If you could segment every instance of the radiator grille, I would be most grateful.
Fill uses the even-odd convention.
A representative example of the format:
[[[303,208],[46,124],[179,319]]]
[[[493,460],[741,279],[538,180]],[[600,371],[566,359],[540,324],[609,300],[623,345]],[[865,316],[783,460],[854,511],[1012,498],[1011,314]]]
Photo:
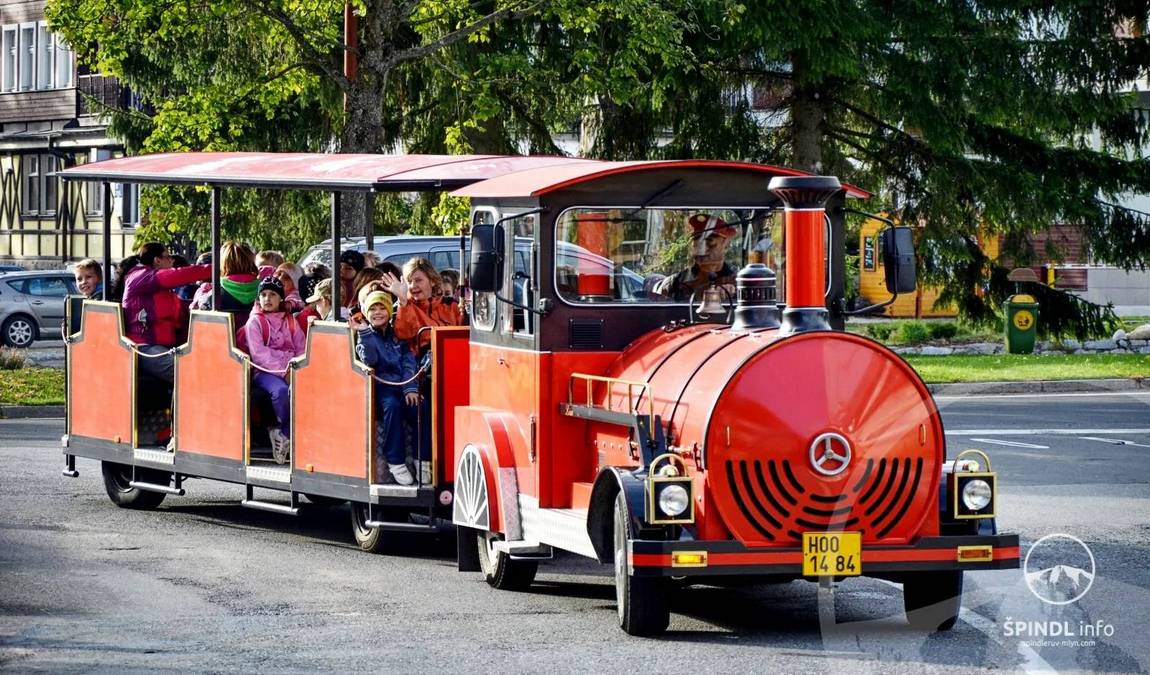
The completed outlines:
[[[821,494],[799,480],[788,460],[725,460],[723,475],[741,517],[768,542],[778,543],[798,542],[803,531],[825,531],[844,530],[861,531],[864,539],[873,541],[885,538],[909,510],[922,480],[924,463],[922,458],[893,457],[867,460],[861,477],[843,494]]]

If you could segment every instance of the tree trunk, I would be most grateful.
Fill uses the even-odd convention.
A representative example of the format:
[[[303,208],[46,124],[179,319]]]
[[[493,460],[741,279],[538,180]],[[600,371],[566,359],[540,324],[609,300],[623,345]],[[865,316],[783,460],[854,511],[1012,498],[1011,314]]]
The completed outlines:
[[[387,62],[395,48],[393,29],[398,23],[397,9],[393,0],[375,0],[367,2],[367,14],[359,19],[359,64],[358,75],[346,97],[345,122],[339,152],[344,153],[383,153],[383,103],[391,66]],[[364,236],[373,226],[373,200],[368,199],[364,193],[351,192],[344,194],[342,208],[342,227],[344,236]]]
[[[793,76],[794,88],[791,105],[793,162],[795,168],[818,175],[823,171],[823,161],[822,146],[826,114],[825,101],[826,97],[822,94],[823,83],[809,82],[806,77],[808,70],[803,56],[797,54],[793,59]]]

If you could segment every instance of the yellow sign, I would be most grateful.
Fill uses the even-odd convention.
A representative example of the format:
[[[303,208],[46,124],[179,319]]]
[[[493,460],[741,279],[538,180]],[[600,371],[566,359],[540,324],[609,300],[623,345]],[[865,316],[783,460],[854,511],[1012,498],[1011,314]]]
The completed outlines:
[[[1014,314],[1013,321],[1015,328],[1025,331],[1031,329],[1035,323],[1035,318],[1033,313],[1028,310],[1021,310]]]
[[[833,533],[805,532],[802,534],[803,576],[857,576],[861,574],[861,532],[837,532]]]

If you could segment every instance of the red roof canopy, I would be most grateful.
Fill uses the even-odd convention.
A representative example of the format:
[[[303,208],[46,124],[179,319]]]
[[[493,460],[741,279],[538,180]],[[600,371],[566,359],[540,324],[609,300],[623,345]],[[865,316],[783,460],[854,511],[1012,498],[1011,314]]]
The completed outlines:
[[[257,187],[279,189],[354,190],[396,191],[456,188],[511,172],[562,164],[581,165],[600,164],[592,160],[550,156],[331,154],[307,153],[203,152],[158,154],[126,157],[82,165],[57,172],[65,179],[125,183],[194,184],[203,185]]]
[[[780,176],[804,176],[809,174],[798,170],[768,165],[716,160],[668,160],[663,161],[600,162],[577,164],[561,164],[523,170],[498,176],[463,187],[453,192],[454,196],[497,198],[539,196],[567,187],[613,175],[670,168],[730,169],[760,173],[767,177]],[[850,185],[844,184],[848,197],[867,198],[871,196],[869,192]]]

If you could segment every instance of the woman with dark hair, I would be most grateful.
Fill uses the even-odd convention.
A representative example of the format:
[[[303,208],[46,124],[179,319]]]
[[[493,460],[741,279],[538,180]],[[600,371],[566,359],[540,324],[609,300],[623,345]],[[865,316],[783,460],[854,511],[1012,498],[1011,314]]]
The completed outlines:
[[[140,247],[137,255],[120,264],[125,271],[117,281],[116,288],[121,290],[128,338],[139,345],[138,350],[144,357],[138,360],[142,371],[170,384],[174,382],[174,358],[170,353],[157,357],[148,355],[161,354],[180,344],[180,336],[186,331],[187,307],[173,290],[183,285],[210,278],[211,271],[209,266],[190,266],[178,269],[172,267],[172,257],[162,243],[147,243]],[[124,264],[134,260],[135,264],[128,268]]]

